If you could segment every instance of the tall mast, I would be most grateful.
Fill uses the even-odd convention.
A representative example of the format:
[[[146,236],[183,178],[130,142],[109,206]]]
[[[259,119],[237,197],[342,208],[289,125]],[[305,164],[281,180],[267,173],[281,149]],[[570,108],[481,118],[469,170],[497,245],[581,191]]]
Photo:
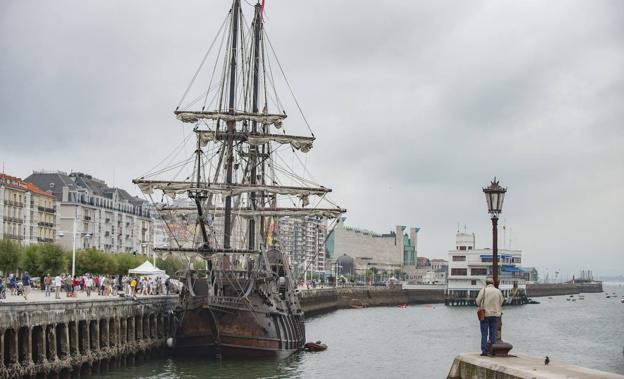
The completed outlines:
[[[234,0],[232,10],[232,27],[230,72],[229,105],[229,113],[233,115],[235,112],[236,77],[238,32],[239,24],[240,0]],[[226,148],[227,153],[226,168],[226,183],[231,185],[233,172],[233,144],[235,131],[236,121],[231,120],[226,123],[227,127]],[[224,241],[223,246],[225,250],[231,248],[231,196],[227,195],[225,201],[224,230]]]
[[[262,26],[261,11],[261,6],[258,2],[255,7],[254,28],[253,72],[252,113],[258,113],[259,71],[259,66],[260,62],[259,57],[260,42]],[[250,174],[250,184],[257,184],[257,160],[258,150],[257,146],[253,145],[250,148],[250,163],[251,167]],[[256,222],[255,217],[249,220],[248,232],[249,231],[248,245],[249,250],[255,250],[256,226]],[[256,198],[256,193],[252,192],[250,195],[250,205],[252,209],[257,209]],[[252,123],[252,133],[257,133],[257,121],[253,120]]]
[[[198,221],[200,226],[203,242],[202,247],[208,247],[209,243],[206,227],[203,216],[202,201],[206,196],[198,190],[193,195],[196,205],[198,213]],[[202,152],[201,147],[200,136],[198,133],[197,137],[196,160],[197,172],[196,179],[197,187],[200,188],[201,184],[201,156]]]

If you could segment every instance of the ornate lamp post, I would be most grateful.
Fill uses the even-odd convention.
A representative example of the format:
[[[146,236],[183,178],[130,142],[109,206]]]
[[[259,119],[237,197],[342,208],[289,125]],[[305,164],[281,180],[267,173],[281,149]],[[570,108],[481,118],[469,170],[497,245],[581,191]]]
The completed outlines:
[[[498,271],[498,258],[497,235],[497,227],[498,217],[502,210],[504,198],[507,188],[501,187],[495,177],[489,187],[483,188],[492,222],[493,244],[493,259],[492,266],[494,285],[499,288]],[[512,345],[502,341],[502,317],[499,317],[497,324],[497,332],[496,341],[492,347],[493,352],[497,356],[507,356],[509,351],[512,349]]]

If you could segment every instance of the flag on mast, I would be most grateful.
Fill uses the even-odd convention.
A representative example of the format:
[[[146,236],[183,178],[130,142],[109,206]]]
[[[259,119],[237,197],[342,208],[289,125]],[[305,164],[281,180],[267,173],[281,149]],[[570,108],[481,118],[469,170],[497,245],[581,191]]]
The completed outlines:
[[[262,0],[261,5],[261,16],[263,19],[263,15],[265,6],[265,0]]]

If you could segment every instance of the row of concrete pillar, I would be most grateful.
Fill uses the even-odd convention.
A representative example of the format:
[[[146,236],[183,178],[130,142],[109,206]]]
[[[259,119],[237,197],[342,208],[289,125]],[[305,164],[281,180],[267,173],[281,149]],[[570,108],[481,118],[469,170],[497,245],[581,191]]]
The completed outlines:
[[[169,315],[152,313],[124,318],[114,318],[88,319],[59,323],[25,326],[17,328],[0,329],[0,372],[11,373],[15,375],[32,374],[63,368],[67,369],[76,364],[92,363],[102,359],[108,359],[121,355],[133,354],[150,348],[162,346],[170,334],[171,320]]]

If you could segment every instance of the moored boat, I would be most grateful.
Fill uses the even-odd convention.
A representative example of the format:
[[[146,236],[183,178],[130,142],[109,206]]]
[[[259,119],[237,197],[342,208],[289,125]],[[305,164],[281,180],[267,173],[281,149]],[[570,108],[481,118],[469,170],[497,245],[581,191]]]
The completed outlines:
[[[253,5],[253,22],[246,26],[241,0],[233,0],[228,14],[174,113],[178,120],[193,125],[192,155],[166,167],[160,167],[132,181],[150,198],[166,225],[173,245],[155,250],[167,254],[184,255],[189,258],[189,269],[179,273],[179,278],[184,284],[176,317],[174,338],[167,344],[178,351],[222,354],[286,356],[304,348],[305,340],[304,314],[297,295],[296,274],[291,266],[291,257],[279,247],[279,219],[283,217],[333,220],[346,211],[326,199],[331,189],[298,175],[276,152],[282,147],[293,154],[306,153],[312,148],[315,138],[302,113],[302,118],[311,135],[303,136],[284,133],[286,113],[277,94],[271,63],[273,48],[264,31],[263,2]],[[210,83],[193,99],[188,96],[203,66],[219,39],[223,48],[216,51],[215,68],[203,84]],[[318,197],[314,207],[309,206],[312,197]]]

